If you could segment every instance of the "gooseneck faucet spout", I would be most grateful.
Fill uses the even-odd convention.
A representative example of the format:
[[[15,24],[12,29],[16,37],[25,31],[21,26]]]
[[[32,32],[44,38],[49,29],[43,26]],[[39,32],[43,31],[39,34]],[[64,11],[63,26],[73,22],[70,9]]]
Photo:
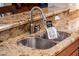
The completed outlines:
[[[36,30],[36,27],[33,23],[33,16],[32,18],[33,14],[32,16],[34,10],[36,10],[40,11],[42,18],[42,20],[41,21],[47,33],[48,39],[54,39],[58,37],[58,33],[55,27],[54,28],[51,21],[47,21],[46,17],[41,8],[39,7],[33,7],[30,12],[30,17],[29,22],[30,20],[30,27],[29,25],[30,29],[30,32],[31,34],[37,32],[39,30]]]
[[[45,28],[46,26],[46,20],[47,20],[45,15],[40,7],[35,6],[35,7],[32,8],[30,12],[30,20],[29,18],[30,24],[30,33],[34,33],[34,28],[33,19],[33,15],[32,15],[34,10],[37,10],[41,12],[42,17],[42,21],[41,21]]]

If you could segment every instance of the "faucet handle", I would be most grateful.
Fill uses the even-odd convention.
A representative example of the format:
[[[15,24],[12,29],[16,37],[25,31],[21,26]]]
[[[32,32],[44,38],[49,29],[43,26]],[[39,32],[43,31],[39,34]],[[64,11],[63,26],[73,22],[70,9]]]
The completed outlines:
[[[35,25],[34,30],[34,32],[40,31],[41,28],[39,24],[37,25]]]

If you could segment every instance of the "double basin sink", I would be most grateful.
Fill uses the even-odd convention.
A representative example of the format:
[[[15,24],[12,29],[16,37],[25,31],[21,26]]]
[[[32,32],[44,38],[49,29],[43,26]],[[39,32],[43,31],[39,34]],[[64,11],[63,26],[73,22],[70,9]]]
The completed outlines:
[[[59,35],[58,38],[54,39],[48,39],[47,34],[46,32],[43,32],[37,35],[33,36],[29,36],[28,38],[24,39],[21,40],[17,42],[17,43],[27,47],[29,47],[37,49],[48,49],[54,46],[63,40],[70,36],[72,34],[69,33],[58,31]]]

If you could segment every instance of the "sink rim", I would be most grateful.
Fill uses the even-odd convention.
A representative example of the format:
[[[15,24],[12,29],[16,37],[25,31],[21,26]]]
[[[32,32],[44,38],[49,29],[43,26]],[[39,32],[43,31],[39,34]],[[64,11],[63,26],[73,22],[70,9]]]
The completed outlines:
[[[34,48],[29,46],[27,46],[20,41],[26,40],[26,41],[30,39],[30,37],[28,38],[20,40],[16,43],[19,45],[21,44],[21,45],[26,47]],[[44,50],[49,49],[56,45],[55,45],[58,44],[52,41],[52,46],[50,46],[49,48],[44,48]],[[48,40],[47,42],[49,43],[49,42],[51,42],[51,40],[48,40],[48,39],[42,39],[43,38],[37,37],[37,39],[36,38],[34,40],[38,40],[38,38],[40,38],[40,40]],[[37,48],[37,47],[33,49],[40,49],[40,50],[43,50],[43,48]],[[32,41],[33,39],[31,39]],[[37,43],[37,44],[39,44]],[[41,45],[40,45],[41,46]]]
[[[58,42],[51,39],[45,39],[40,37],[36,37],[36,36],[39,36],[35,34],[35,35],[34,34],[27,37],[27,38],[24,38],[18,41],[18,42],[25,39],[25,40],[29,40],[31,38],[32,39],[32,38],[41,38],[42,40],[52,40],[54,44],[55,43],[55,45],[52,45],[52,47],[48,48],[47,49],[50,49],[62,41]],[[71,36],[71,33],[66,32],[66,33],[70,34],[69,38]],[[24,45],[22,43],[20,43],[23,47]],[[28,47],[28,46],[25,46],[25,47]],[[37,49],[37,48],[34,48],[34,49]],[[32,48],[33,49],[31,46],[30,48]],[[43,33],[45,33],[45,31]],[[62,33],[63,31],[61,31]],[[44,50],[46,50],[45,48]],[[64,39],[65,40],[66,38]],[[39,49],[42,50],[42,49]],[[35,35],[36,35],[36,36]],[[68,38],[68,37],[67,37]],[[37,39],[38,40],[38,39]],[[63,40],[62,40],[63,41]]]

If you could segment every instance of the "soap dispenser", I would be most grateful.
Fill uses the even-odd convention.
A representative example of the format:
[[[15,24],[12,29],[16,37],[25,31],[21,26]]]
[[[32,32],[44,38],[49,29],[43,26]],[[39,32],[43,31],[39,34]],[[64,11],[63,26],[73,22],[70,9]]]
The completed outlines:
[[[52,21],[46,21],[47,29],[46,28],[48,39],[56,39],[57,37],[57,32],[56,28],[52,25]]]

